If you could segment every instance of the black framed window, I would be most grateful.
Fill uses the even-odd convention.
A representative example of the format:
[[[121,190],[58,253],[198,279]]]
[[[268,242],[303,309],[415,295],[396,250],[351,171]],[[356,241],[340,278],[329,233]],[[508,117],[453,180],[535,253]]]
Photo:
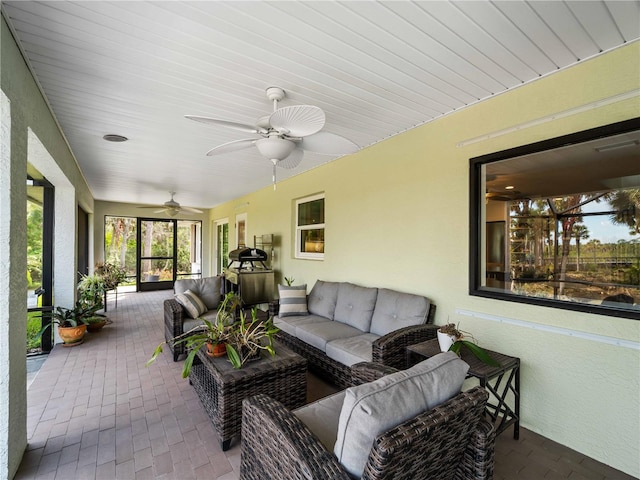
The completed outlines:
[[[640,118],[622,122],[470,159],[470,294],[485,297],[630,318],[640,319],[640,226],[638,216],[640,209]]]

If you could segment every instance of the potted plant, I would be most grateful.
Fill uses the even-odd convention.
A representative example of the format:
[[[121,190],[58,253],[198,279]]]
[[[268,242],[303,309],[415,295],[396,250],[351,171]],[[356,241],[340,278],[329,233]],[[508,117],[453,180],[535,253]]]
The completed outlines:
[[[232,332],[243,317],[244,313],[237,313],[241,304],[241,299],[237,294],[231,292],[226,294],[217,311],[215,320],[200,319],[204,324],[196,326],[180,335],[168,341],[175,345],[184,344],[188,352],[183,368],[182,377],[186,378],[189,374],[197,352],[205,345],[212,356],[216,356],[213,347],[220,346],[222,355],[229,354],[229,343],[235,338]],[[147,362],[147,366],[154,362],[159,354],[163,352],[163,346],[167,341],[158,344],[151,357]],[[231,351],[236,350],[232,347]]]
[[[229,336],[226,348],[228,357],[235,369],[240,369],[247,362],[259,358],[261,349],[269,352],[271,356],[275,356],[275,350],[273,346],[273,336],[280,330],[273,323],[271,318],[265,321],[261,321],[257,319],[257,311],[255,307],[251,312],[251,320],[247,321],[244,311],[240,310],[240,319],[230,327]]]
[[[126,270],[114,264],[107,262],[98,262],[95,268],[96,275],[102,278],[104,282],[106,290],[113,290],[127,277]]]
[[[73,308],[57,307],[52,311],[44,314],[51,318],[51,322],[43,327],[38,333],[36,338],[40,338],[49,327],[54,324],[58,324],[58,332],[65,346],[74,346],[82,343],[87,329],[88,318],[96,316],[96,311],[101,307],[98,305],[89,306],[78,300]]]
[[[462,347],[465,347],[481,361],[488,365],[497,367],[500,364],[494,360],[486,351],[471,341],[463,339],[466,335],[473,339],[472,335],[458,328],[458,326],[452,323],[448,323],[438,328],[437,332],[437,336],[440,346],[442,352],[451,351],[459,355]]]
[[[107,290],[105,280],[99,275],[96,274],[92,275],[83,275],[77,287],[79,300],[86,306],[92,306],[97,305],[99,309],[104,307],[104,298],[106,290]]]
[[[97,313],[87,318],[85,323],[87,324],[87,331],[92,332],[96,332],[102,329],[109,321],[106,315]]]

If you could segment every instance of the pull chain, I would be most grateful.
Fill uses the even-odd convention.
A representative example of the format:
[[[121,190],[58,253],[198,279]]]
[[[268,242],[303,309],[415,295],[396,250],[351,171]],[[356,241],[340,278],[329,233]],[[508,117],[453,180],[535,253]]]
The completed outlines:
[[[276,165],[277,161],[276,159],[272,159],[273,167],[272,179],[273,183],[273,190],[276,191]]]

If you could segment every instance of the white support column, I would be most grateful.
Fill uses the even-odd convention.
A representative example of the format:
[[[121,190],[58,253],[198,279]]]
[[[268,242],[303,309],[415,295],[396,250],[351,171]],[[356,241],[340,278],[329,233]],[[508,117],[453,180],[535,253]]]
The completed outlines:
[[[54,216],[54,268],[53,272],[55,305],[69,308],[74,306],[76,293],[76,269],[77,259],[76,250],[77,228],[77,205],[74,188],[52,157],[34,133],[29,128],[28,135],[28,161],[55,187]],[[56,330],[54,330],[56,342],[60,341]]]
[[[1,125],[0,142],[0,478],[12,478],[16,472],[27,444],[26,421],[27,404],[26,387],[26,317],[27,313],[26,296],[26,170],[27,160],[26,141],[23,145],[15,138],[25,138],[18,135],[12,137],[11,110],[10,99],[0,90],[0,121]]]

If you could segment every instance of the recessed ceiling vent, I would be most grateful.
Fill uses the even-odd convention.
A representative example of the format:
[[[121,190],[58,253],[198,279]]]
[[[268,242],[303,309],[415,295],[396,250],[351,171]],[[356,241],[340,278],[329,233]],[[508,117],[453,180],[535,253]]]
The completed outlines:
[[[128,140],[128,138],[121,135],[113,134],[107,134],[103,136],[103,139],[110,142],[124,142]]]

